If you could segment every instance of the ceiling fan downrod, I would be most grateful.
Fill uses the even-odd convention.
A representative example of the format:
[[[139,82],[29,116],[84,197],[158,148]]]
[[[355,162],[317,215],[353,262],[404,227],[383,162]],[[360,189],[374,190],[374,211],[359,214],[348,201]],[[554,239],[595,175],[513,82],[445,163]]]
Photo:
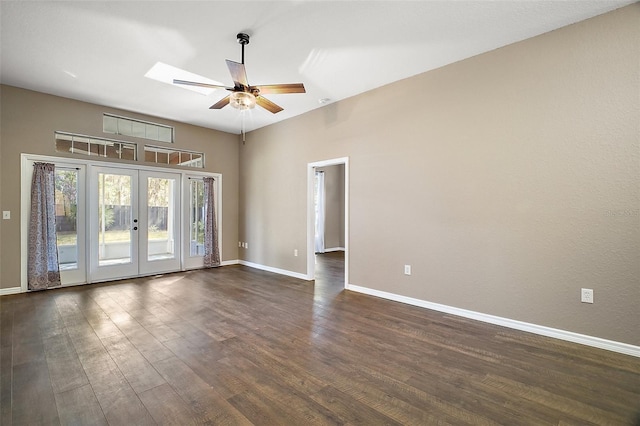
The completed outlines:
[[[244,49],[245,45],[249,44],[249,41],[250,37],[248,34],[244,33],[238,33],[237,36],[237,41],[242,47],[242,59],[241,63],[243,64],[245,63],[244,58]]]

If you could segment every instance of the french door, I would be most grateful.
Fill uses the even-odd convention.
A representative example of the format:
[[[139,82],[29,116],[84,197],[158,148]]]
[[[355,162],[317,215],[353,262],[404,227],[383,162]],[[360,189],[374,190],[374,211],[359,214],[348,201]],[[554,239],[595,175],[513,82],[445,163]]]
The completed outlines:
[[[21,288],[27,292],[28,222],[33,164],[41,161],[54,163],[56,169],[55,198],[57,244],[62,286],[72,285],[172,272],[203,267],[205,210],[203,176],[215,177],[216,197],[214,203],[220,236],[222,216],[221,202],[222,176],[217,174],[150,167],[129,167],[110,163],[26,154],[22,154],[21,199]]]
[[[94,282],[180,270],[180,264],[180,210],[180,174],[109,167],[92,167],[89,182],[90,189],[89,228],[90,262],[89,281]]]

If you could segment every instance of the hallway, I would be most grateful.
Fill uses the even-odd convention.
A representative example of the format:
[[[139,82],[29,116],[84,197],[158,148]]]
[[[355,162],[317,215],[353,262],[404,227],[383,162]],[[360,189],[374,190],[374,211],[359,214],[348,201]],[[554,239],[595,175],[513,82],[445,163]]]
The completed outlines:
[[[334,251],[315,255],[316,264],[315,277],[315,293],[325,296],[332,295],[334,296],[344,290],[345,282],[344,283],[345,274],[344,270],[345,266],[345,251]]]

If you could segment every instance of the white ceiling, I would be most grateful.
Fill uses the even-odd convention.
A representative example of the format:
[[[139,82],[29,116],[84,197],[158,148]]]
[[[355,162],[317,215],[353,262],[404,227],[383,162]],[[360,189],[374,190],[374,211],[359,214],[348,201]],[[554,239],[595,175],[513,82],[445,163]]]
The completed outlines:
[[[242,31],[250,34],[251,40],[245,51],[245,62],[250,85],[304,82],[307,94],[270,95],[265,96],[285,109],[274,115],[258,107],[245,115],[245,130],[250,131],[303,113],[322,106],[318,99],[329,98],[333,102],[597,15],[635,2],[626,0],[486,1],[194,1],[4,1],[0,3],[1,25],[1,83],[239,134],[241,127],[241,113],[235,109],[209,110],[210,106],[229,92],[218,90],[207,96],[147,78],[144,74],[159,61],[232,86],[225,58],[240,62],[241,47],[236,41],[236,34]]]

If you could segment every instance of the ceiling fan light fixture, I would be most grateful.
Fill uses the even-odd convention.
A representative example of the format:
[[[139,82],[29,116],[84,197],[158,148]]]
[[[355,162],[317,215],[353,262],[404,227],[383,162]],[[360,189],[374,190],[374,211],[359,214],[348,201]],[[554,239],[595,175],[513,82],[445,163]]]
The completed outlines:
[[[256,104],[268,111],[275,114],[283,110],[283,108],[262,96],[264,94],[275,94],[306,93],[303,83],[283,84],[271,84],[256,86],[249,85],[247,79],[244,61],[244,48],[249,42],[249,35],[244,33],[238,33],[237,40],[241,46],[242,52],[242,62],[238,63],[227,59],[226,63],[234,83],[233,87],[228,87],[216,84],[211,84],[173,78],[173,84],[217,89],[222,88],[232,92],[211,106],[210,109],[218,110],[223,108],[230,104],[232,108],[244,111],[255,108]]]
[[[230,105],[234,108],[241,110],[253,109],[256,104],[256,99],[254,95],[250,93],[246,92],[233,92],[230,96]]]

